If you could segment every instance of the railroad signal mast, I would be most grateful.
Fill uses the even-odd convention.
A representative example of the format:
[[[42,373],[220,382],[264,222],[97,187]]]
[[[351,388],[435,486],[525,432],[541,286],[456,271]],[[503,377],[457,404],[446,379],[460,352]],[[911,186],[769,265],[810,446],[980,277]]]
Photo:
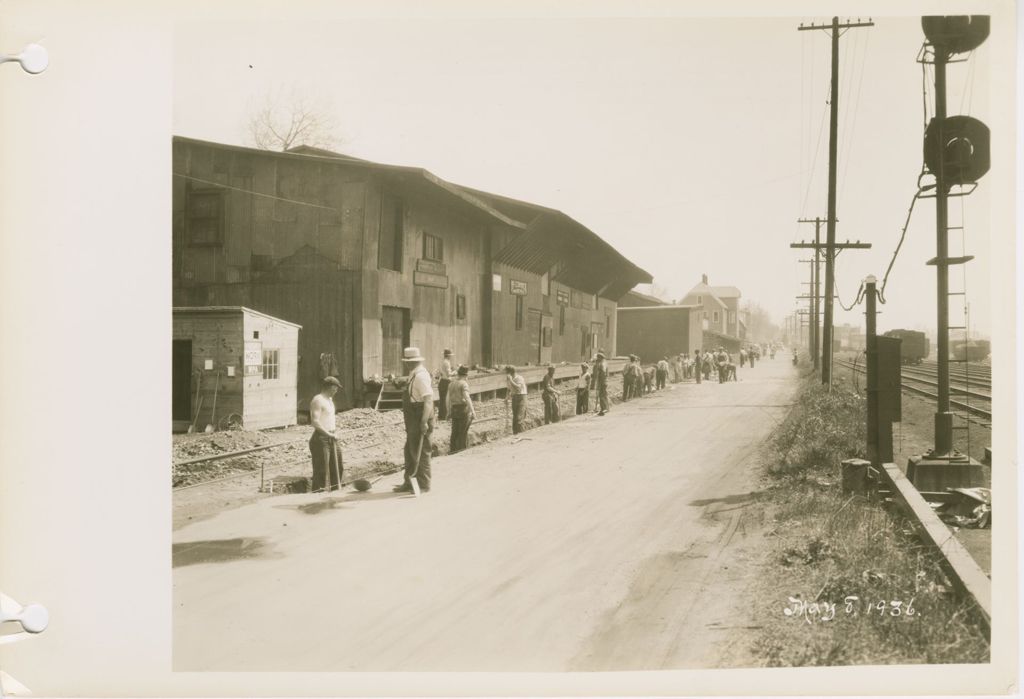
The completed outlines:
[[[934,178],[934,184],[922,187],[923,192],[933,188],[936,202],[936,256],[926,263],[937,268],[937,410],[934,421],[935,443],[930,453],[910,459],[907,475],[920,490],[942,490],[946,487],[979,485],[981,466],[953,447],[953,415],[950,409],[949,363],[949,266],[969,262],[973,256],[950,257],[948,241],[948,197],[969,195],[976,187],[977,182],[990,168],[990,130],[980,121],[967,116],[948,116],[946,101],[946,69],[948,64],[967,60],[954,58],[972,51],[983,43],[989,34],[989,16],[924,16],[921,22],[926,39],[917,62],[934,64],[935,79],[935,113],[925,130],[923,149],[925,166]]]
[[[836,193],[838,112],[839,94],[839,38],[844,31],[854,28],[875,26],[871,20],[840,23],[838,17],[833,17],[831,23],[822,25],[812,24],[799,26],[797,31],[820,30],[830,32],[831,44],[830,134],[829,155],[827,232],[825,250],[826,271],[825,276],[825,296],[822,343],[822,383],[831,387],[832,362],[833,314],[834,266],[835,254]]]

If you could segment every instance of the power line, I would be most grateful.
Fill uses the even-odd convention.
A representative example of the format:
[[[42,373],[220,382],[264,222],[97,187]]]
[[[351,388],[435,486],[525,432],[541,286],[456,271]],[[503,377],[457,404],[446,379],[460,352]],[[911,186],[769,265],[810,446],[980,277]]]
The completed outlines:
[[[843,201],[849,166],[849,155],[852,149],[859,111],[859,106],[861,95],[864,75],[866,68],[868,47],[870,42],[871,33],[864,33],[865,39],[863,50],[861,56],[861,67],[854,107],[852,122],[849,132],[849,137],[846,149],[847,158],[844,162],[844,167],[842,181],[840,188],[839,200],[841,205]]]
[[[884,275],[882,284],[879,290],[879,300],[884,304],[886,303],[885,292],[888,278],[904,241],[910,222],[916,201],[921,197],[922,191],[919,189],[914,195],[911,201],[898,243]]]
[[[342,213],[340,209],[328,206],[286,198],[224,184],[213,181],[207,180],[182,173],[172,173],[173,176],[198,182],[207,185],[271,199],[284,202]]]

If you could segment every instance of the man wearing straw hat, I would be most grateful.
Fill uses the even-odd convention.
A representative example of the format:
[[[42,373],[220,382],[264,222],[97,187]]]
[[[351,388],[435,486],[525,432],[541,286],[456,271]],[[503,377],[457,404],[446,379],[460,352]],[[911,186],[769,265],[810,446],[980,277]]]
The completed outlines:
[[[407,385],[403,393],[403,413],[406,432],[406,442],[404,451],[405,471],[403,484],[394,488],[394,492],[413,492],[412,479],[414,473],[420,492],[429,492],[431,484],[431,468],[430,464],[431,450],[430,436],[433,430],[434,419],[434,406],[431,376],[424,366],[425,360],[417,347],[408,347],[403,350],[403,364],[410,368]]]
[[[335,490],[339,488],[343,469],[342,454],[335,435],[336,424],[333,397],[342,386],[334,376],[326,376],[321,383],[321,391],[310,402],[310,421],[314,428],[309,443],[313,467],[312,490],[315,492],[323,490]]]

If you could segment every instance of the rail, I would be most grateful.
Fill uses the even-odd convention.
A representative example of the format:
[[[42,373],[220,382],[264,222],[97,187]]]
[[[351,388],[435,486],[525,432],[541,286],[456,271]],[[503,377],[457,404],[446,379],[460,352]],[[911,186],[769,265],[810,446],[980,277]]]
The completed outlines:
[[[950,405],[962,411],[991,421],[992,417],[991,411],[983,409],[973,405],[953,400],[950,400]],[[925,390],[916,386],[910,385],[906,383],[901,383],[901,387],[903,391],[923,396],[937,401],[937,394]],[[836,360],[836,364],[856,371],[860,373],[866,374],[866,368],[844,360]],[[961,389],[951,389],[952,393],[965,393]],[[985,397],[986,401],[992,399]]]

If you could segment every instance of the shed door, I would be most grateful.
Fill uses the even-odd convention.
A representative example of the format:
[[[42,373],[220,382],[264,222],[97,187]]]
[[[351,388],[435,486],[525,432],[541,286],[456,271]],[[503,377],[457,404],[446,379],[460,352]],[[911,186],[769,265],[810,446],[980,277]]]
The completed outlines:
[[[404,373],[401,359],[404,347],[408,346],[409,340],[409,309],[397,307],[382,306],[382,374],[386,376],[391,373],[401,377]]]
[[[172,420],[190,421],[192,417],[192,340],[173,340],[172,351]]]
[[[541,334],[540,363],[545,364],[550,363],[552,358],[553,330],[553,316],[545,314],[541,316]]]
[[[541,362],[541,338],[542,334],[541,327],[541,311],[532,309],[528,311],[527,325],[529,330],[530,352],[529,361],[537,363]]]
[[[601,347],[600,340],[603,329],[603,323],[591,322],[591,346],[595,351]]]

